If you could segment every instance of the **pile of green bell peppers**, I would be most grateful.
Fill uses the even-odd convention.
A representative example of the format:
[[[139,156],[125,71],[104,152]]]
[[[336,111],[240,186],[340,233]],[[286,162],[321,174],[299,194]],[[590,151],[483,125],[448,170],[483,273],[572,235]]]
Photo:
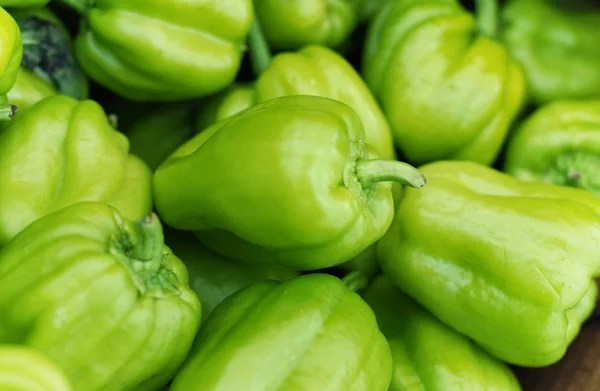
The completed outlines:
[[[478,0],[471,4],[457,0],[253,0],[0,0],[0,390],[21,391],[401,391],[524,391],[512,366],[540,368],[560,362],[596,307],[600,257],[600,7],[586,0]],[[361,56],[348,56],[348,46]]]

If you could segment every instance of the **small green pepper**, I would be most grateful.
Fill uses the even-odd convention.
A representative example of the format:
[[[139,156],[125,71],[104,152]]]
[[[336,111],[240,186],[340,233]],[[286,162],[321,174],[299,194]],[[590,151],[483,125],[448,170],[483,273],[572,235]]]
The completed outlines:
[[[6,12],[1,6],[0,8],[0,121],[12,119],[16,110],[16,106],[10,104],[6,95],[11,89],[16,81],[23,53],[23,49],[20,30],[16,22],[11,15]]]
[[[137,219],[146,215],[152,210],[151,172],[143,162],[128,153],[129,143],[125,136],[110,126],[102,108],[91,100],[80,102],[65,96],[57,95],[42,100],[17,117],[0,134],[0,196],[0,245],[7,242],[30,223],[51,212],[82,201],[93,201],[104,202],[115,206],[128,218]]]
[[[114,208],[101,203],[81,202],[47,215],[32,223],[0,250],[0,343],[22,344],[44,353],[63,370],[76,391],[155,390],[165,385],[171,380],[189,352],[200,324],[201,308],[197,296],[188,286],[187,273],[181,261],[164,245],[161,224],[154,213],[136,222],[126,219]]]
[[[253,9],[251,0],[232,0],[224,4],[222,0],[121,0],[96,0],[92,2],[85,0],[62,0],[81,14],[83,22],[76,41],[76,55],[85,72],[98,83],[123,97],[136,101],[178,101],[208,96],[232,84],[240,67],[246,37],[253,19]]]
[[[521,124],[508,144],[505,165],[506,172],[520,179],[530,181],[541,181],[558,185],[582,188],[600,196],[600,101],[555,101],[539,108]]]
[[[20,345],[0,345],[0,389],[4,391],[71,391],[72,389],[68,379],[59,367],[52,361],[40,352],[34,349]]]
[[[300,1],[278,0],[254,0],[255,12],[264,33],[271,47],[276,50],[295,50],[307,45],[316,44],[336,48],[342,45],[352,32],[357,24],[357,10],[354,1],[342,0],[306,0]]]
[[[200,243],[192,234],[178,231],[166,233],[166,243],[185,265],[189,276],[189,285],[197,294],[202,304],[203,319],[206,319],[218,304],[237,291],[255,282],[266,280],[284,281],[299,276],[298,272],[273,265],[263,264],[249,264],[228,259],[211,251]]]
[[[363,126],[356,112],[345,104],[335,100],[315,96],[297,95],[269,100],[209,127],[180,148],[155,171],[153,183],[157,210],[167,224],[177,229],[195,231],[204,244],[219,253],[237,260],[274,263],[299,270],[315,270],[340,264],[353,258],[380,238],[386,231],[393,217],[393,202],[390,182],[395,181],[414,187],[425,186],[425,178],[412,166],[393,160],[382,160],[366,142]]]
[[[457,0],[406,0],[389,2],[369,27],[363,61],[364,76],[373,93],[380,103],[390,123],[396,144],[410,163],[419,164],[445,159],[473,161],[488,165],[493,163],[501,150],[511,125],[523,105],[525,97],[525,83],[522,69],[508,54],[507,50],[493,38],[496,34],[496,0],[478,0],[477,17],[466,11]]]
[[[419,390],[428,391],[470,390],[493,391],[520,391],[521,388],[513,372],[505,364],[490,356],[465,336],[443,323],[403,293],[394,287],[386,276],[378,276],[362,296],[375,313],[379,327],[388,340],[393,358],[393,374],[389,391]]]
[[[508,363],[533,367],[549,365],[558,361],[593,310],[598,290],[594,280],[600,273],[600,198],[582,190],[534,182],[525,182],[485,166],[471,162],[443,161],[429,164],[420,168],[428,180],[427,186],[419,191],[407,189],[397,207],[394,221],[384,237],[378,242],[378,257],[383,271],[396,286],[419,302],[442,321],[473,340],[491,354]]]
[[[47,8],[34,8],[15,11],[11,13],[17,22],[22,33],[27,38],[23,44],[23,55],[20,72],[16,83],[8,94],[10,103],[18,106],[19,112],[46,97],[59,93],[80,100],[88,98],[89,92],[88,81],[80,68],[73,52],[73,45],[68,30],[60,19]]]
[[[292,391],[324,390],[333,391],[388,391],[391,375],[391,356],[388,344],[379,329],[372,311],[360,296],[350,290],[338,278],[324,274],[310,274],[284,282],[266,281],[253,284],[232,295],[216,308],[200,331],[188,359],[174,381],[170,391],[224,391],[249,389],[250,385],[253,391],[281,390]]]
[[[596,98],[600,97],[600,52],[597,45],[600,40],[600,7],[592,1],[586,0],[509,0],[502,13],[502,39],[513,57],[521,63],[525,72],[530,97],[534,104],[542,104],[557,100]]]

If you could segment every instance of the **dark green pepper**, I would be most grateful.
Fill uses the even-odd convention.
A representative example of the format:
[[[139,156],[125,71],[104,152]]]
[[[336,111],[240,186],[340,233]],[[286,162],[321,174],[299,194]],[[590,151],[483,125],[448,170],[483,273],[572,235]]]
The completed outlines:
[[[597,45],[600,40],[600,7],[592,1],[586,0],[508,0],[502,15],[502,39],[514,58],[520,62],[525,72],[529,94],[533,103],[542,104],[557,100],[569,99],[600,98],[600,52]]]
[[[520,391],[521,387],[514,374],[505,364],[490,356],[465,336],[445,324],[428,312],[406,295],[393,286],[386,276],[378,276],[362,297],[375,312],[379,327],[388,340],[393,358],[393,374],[389,391],[419,390],[428,391],[447,391],[451,390],[480,391]]]
[[[82,201],[96,201],[113,205],[128,218],[140,219],[152,210],[151,170],[138,158],[130,154],[128,138],[110,126],[102,108],[96,102],[88,100],[80,102],[65,96],[57,95],[42,100],[14,119],[0,134],[0,197],[0,244],[4,244],[32,222],[49,213]]]
[[[26,37],[21,67],[24,71],[20,72],[17,82],[8,95],[10,101],[22,110],[53,94],[49,93],[48,86],[52,87],[58,93],[80,100],[87,99],[89,95],[89,89],[88,80],[81,70],[73,52],[73,45],[68,30],[59,18],[47,8],[36,8],[15,11],[11,13],[17,22],[22,33]],[[27,77],[26,81],[18,80]],[[38,91],[32,91],[32,87]],[[34,81],[33,77],[39,79]]]
[[[284,282],[269,281],[256,283],[235,293],[218,306],[201,329],[188,359],[174,381],[170,391],[216,391],[245,390],[251,387],[253,391],[282,390],[291,391],[327,390],[332,391],[388,391],[391,375],[391,357],[388,344],[378,328],[373,312],[360,297],[349,289],[338,278],[324,274],[311,274]]]
[[[600,101],[557,101],[541,107],[522,123],[508,144],[504,171],[520,179],[530,181],[541,181],[558,185],[581,188],[600,196]]]
[[[187,273],[181,261],[164,245],[161,224],[154,213],[136,222],[126,219],[114,208],[101,203],[83,202],[62,209],[33,222],[0,250],[0,343],[21,344],[39,350],[55,362],[69,378],[75,391],[155,390],[167,384],[173,377],[189,352],[200,324],[201,310],[197,296],[188,286]]]
[[[477,163],[444,161],[429,164],[421,168],[428,180],[427,186],[419,191],[407,189],[397,208],[393,224],[378,244],[378,256],[383,270],[393,283],[447,324],[473,340],[494,356],[511,364],[536,367],[549,365],[559,360],[594,308],[597,290],[594,280],[600,272],[600,199],[582,190],[534,182],[525,182]]]
[[[185,264],[189,277],[189,285],[197,294],[202,304],[203,319],[206,319],[218,304],[237,291],[256,282],[267,280],[283,281],[300,276],[296,271],[268,264],[249,264],[231,260],[214,253],[200,243],[192,234],[178,231],[168,232],[166,236],[166,243]]]
[[[80,13],[84,21],[76,41],[76,51],[77,57],[86,73],[97,82],[112,91],[128,99],[138,101],[178,101],[208,96],[232,84],[240,67],[245,40],[253,19],[253,9],[251,0],[232,0],[224,4],[222,0],[96,0],[92,2],[85,0],[61,0],[70,5]]]
[[[493,38],[496,34],[495,11],[495,0],[479,0],[476,18],[462,7],[458,0],[405,0],[389,2],[376,17],[368,32],[363,61],[364,76],[373,93],[380,103],[390,123],[396,144],[410,163],[420,164],[443,159],[468,160],[490,165],[495,161],[508,134],[509,128],[523,105],[525,96],[525,83],[522,69],[508,54],[507,50]]]
[[[355,111],[339,101],[315,96],[296,95],[269,100],[209,127],[185,144],[157,169],[154,176],[154,192],[157,210],[167,224],[177,229],[195,231],[204,244],[219,253],[237,260],[274,263],[299,270],[313,270],[337,265],[353,258],[380,238],[386,231],[393,217],[392,180],[411,186],[423,187],[426,179],[413,167],[397,161],[382,160],[365,141],[363,126]]]

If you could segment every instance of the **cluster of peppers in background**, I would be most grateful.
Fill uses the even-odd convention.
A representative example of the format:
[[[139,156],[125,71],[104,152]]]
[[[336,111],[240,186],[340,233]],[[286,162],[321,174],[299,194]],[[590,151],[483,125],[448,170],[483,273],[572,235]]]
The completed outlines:
[[[0,0],[0,389],[64,391],[171,390],[176,391],[295,390],[521,390],[509,365],[542,367],[559,361],[595,307],[600,263],[600,11],[590,0],[479,0],[472,4],[455,0],[94,0]]]

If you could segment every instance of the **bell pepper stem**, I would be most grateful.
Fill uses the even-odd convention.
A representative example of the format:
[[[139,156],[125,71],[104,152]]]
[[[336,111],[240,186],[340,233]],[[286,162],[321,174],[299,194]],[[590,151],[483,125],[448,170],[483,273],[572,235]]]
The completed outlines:
[[[356,174],[359,181],[364,187],[380,182],[385,182],[389,181],[396,182],[415,188],[421,188],[426,185],[426,178],[418,169],[406,163],[390,160],[372,160],[360,159],[356,165]]]
[[[17,106],[9,104],[8,99],[6,95],[2,95],[4,96],[0,96],[0,121],[8,121],[13,119],[15,115],[17,110]]]
[[[87,9],[89,6],[89,0],[57,0],[58,3],[61,3],[69,7],[78,13],[78,14],[83,15],[85,14]]]
[[[248,42],[253,71],[256,77],[260,76],[269,67],[272,58],[272,54],[264,36],[260,23],[255,16],[248,37]]]
[[[138,241],[135,246],[134,252],[137,259],[144,261],[150,261],[158,263],[160,265],[163,255],[164,236],[162,226],[160,221],[156,214],[152,213],[142,219],[137,221],[136,226]]]
[[[495,38],[498,33],[498,0],[476,0],[476,20],[479,33],[491,38]]]
[[[360,291],[366,288],[369,284],[369,280],[367,276],[362,272],[358,270],[351,272],[342,278],[342,282],[345,284],[348,289],[354,292]]]

